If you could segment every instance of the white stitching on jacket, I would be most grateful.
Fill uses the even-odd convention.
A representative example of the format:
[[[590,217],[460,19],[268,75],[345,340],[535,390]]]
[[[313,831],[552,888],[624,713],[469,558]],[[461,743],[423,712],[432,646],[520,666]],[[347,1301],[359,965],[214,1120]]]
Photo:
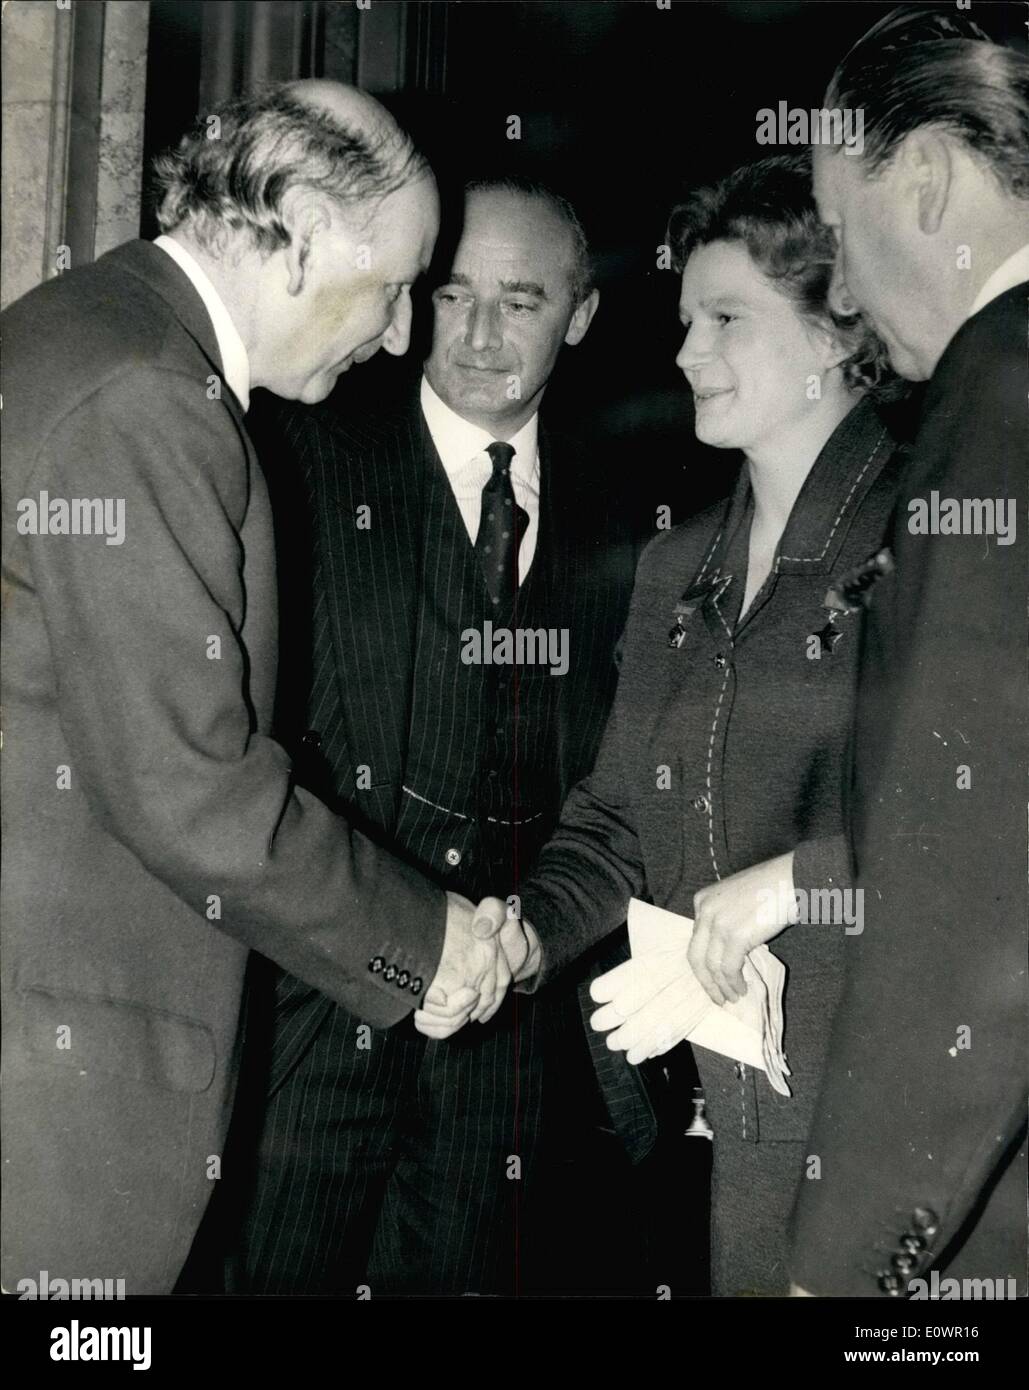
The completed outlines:
[[[876,442],[871,453],[855,479],[849,491],[840,508],[821,552],[814,557],[778,556],[775,567],[778,573],[778,564],[783,560],[801,563],[815,563],[821,560],[825,555],[841,520],[855,491],[887,436],[887,432],[883,430]]]
[[[719,529],[704,559],[701,567],[696,577],[697,582],[703,578],[713,554],[723,534],[723,530]]]
[[[731,665],[727,665],[713,720],[709,742],[708,757],[706,774],[708,825],[709,833],[709,847],[716,880],[720,881],[720,875],[715,854],[713,838],[713,796],[711,775],[715,735],[721,706],[731,671]]]
[[[405,785],[402,785],[402,791],[416,800],[452,815],[456,818],[468,821],[473,818],[441,805],[419,795]],[[483,818],[490,823],[505,825],[524,825],[542,817],[546,813],[542,812],[519,821],[508,821],[489,816]]]

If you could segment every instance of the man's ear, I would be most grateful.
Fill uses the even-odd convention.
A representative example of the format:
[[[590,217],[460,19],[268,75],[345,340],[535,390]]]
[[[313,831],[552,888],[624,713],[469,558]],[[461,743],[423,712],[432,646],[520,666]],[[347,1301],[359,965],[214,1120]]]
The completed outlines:
[[[946,208],[954,173],[952,162],[953,152],[947,139],[932,128],[919,128],[906,135],[900,154],[902,170],[915,194],[919,229],[923,234],[934,235],[939,231]]]
[[[300,189],[295,189],[286,195],[283,207],[283,221],[290,236],[289,244],[283,249],[288,275],[287,293],[295,298],[303,288],[314,236],[321,230],[328,230],[332,224],[331,216],[323,202]]]
[[[566,344],[574,346],[581,342],[584,337],[597,310],[599,303],[599,291],[595,288],[579,305],[575,310],[571,318],[564,340]]]

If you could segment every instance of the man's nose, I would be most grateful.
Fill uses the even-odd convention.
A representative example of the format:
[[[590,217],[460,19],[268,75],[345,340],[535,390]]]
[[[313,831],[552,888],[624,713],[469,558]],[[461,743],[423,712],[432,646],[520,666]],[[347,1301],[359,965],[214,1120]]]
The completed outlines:
[[[859,311],[859,307],[850,294],[840,262],[839,256],[837,255],[830,284],[828,299],[829,305],[833,312],[846,317],[852,316]]]
[[[382,346],[389,354],[400,356],[407,352],[410,342],[413,314],[409,291],[405,287],[394,306],[390,323],[383,338]]]
[[[476,302],[469,314],[466,330],[466,342],[471,349],[476,352],[499,348],[503,343],[499,325],[499,313],[494,305]]]

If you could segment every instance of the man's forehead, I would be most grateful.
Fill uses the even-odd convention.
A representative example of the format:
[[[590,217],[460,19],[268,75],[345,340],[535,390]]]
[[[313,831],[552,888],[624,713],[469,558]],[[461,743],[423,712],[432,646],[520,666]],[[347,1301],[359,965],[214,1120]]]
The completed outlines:
[[[552,249],[529,246],[502,236],[481,236],[473,232],[462,239],[454,259],[451,274],[463,275],[473,280],[533,280],[546,283],[566,274],[571,261]]]
[[[573,263],[574,253],[570,228],[543,200],[512,191],[488,189],[473,192],[467,199],[463,232],[454,258],[453,269],[478,279],[529,280],[555,282],[568,275]]]

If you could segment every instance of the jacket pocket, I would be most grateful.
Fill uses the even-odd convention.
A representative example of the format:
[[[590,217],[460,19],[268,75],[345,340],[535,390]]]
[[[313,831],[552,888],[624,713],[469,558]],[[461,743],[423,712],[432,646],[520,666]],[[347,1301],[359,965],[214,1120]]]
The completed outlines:
[[[116,999],[31,988],[21,990],[11,998],[9,1008],[16,1014],[6,1047],[19,1049],[25,1062],[42,1063],[65,1068],[85,1078],[95,1074],[126,1077],[159,1089],[200,1093],[210,1088],[216,1071],[216,1050],[213,1035],[205,1024],[167,1012]]]

